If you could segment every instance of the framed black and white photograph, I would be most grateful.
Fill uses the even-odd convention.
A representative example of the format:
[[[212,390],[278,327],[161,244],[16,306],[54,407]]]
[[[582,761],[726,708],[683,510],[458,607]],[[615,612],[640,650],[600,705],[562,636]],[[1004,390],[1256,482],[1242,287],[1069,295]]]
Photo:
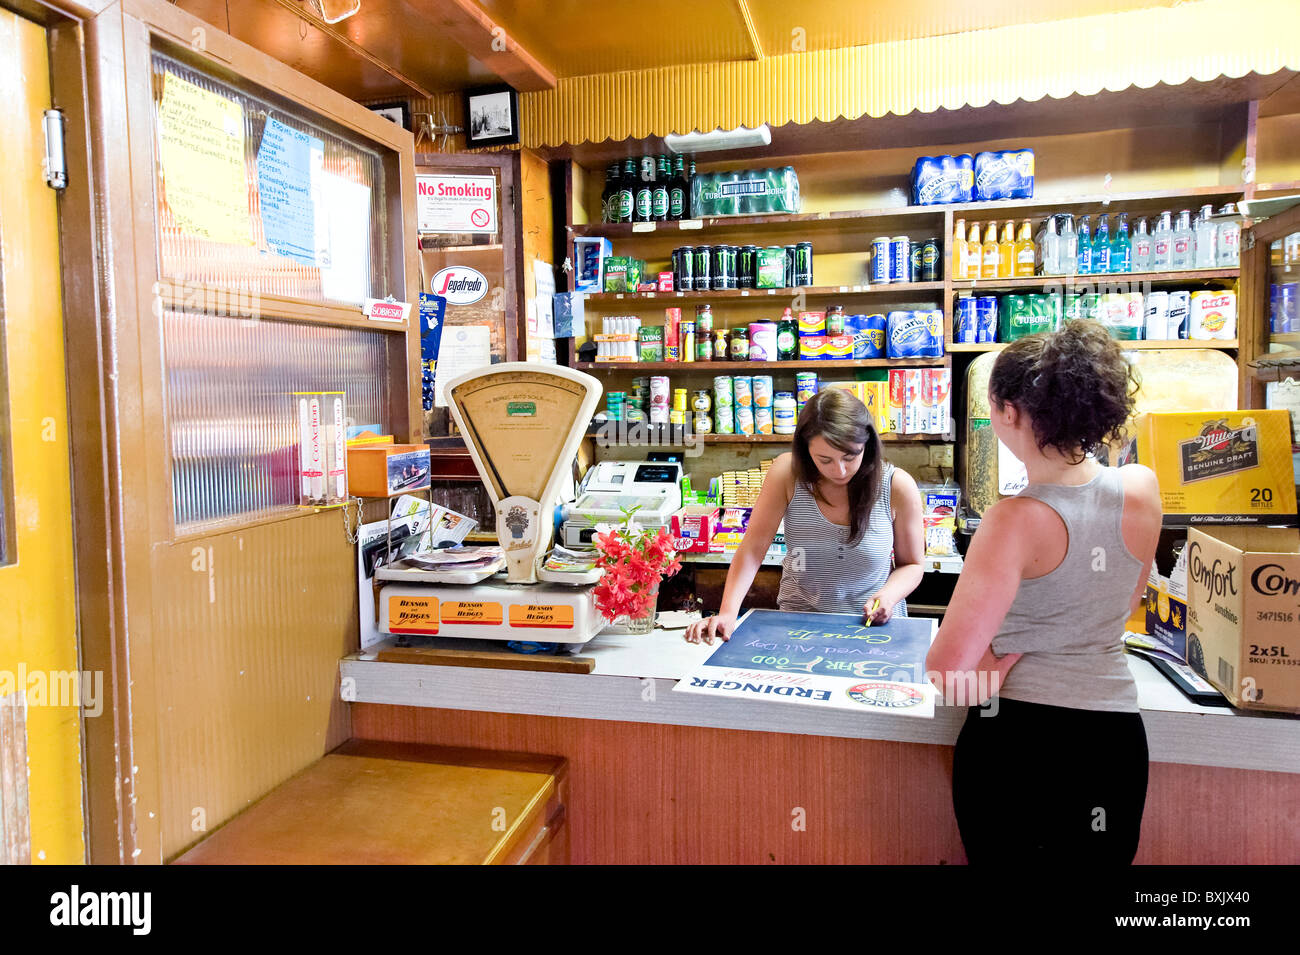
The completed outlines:
[[[404,129],[411,130],[409,104],[405,101],[397,101],[390,103],[375,104],[368,106],[370,110],[391,121]]]
[[[507,84],[465,91],[466,141],[467,148],[476,148],[507,145],[519,142],[518,103],[516,91]]]

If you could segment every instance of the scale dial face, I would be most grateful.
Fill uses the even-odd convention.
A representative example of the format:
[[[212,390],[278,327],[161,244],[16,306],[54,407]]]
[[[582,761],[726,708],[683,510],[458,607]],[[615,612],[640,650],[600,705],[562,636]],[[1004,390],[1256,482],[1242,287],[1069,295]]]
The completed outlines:
[[[450,390],[449,400],[455,403],[465,424],[465,439],[473,443],[485,470],[484,478],[497,501],[516,495],[540,501],[545,488],[560,461],[560,455],[573,428],[587,426],[578,420],[588,389],[584,384],[541,371],[506,371],[496,374],[481,375]]]

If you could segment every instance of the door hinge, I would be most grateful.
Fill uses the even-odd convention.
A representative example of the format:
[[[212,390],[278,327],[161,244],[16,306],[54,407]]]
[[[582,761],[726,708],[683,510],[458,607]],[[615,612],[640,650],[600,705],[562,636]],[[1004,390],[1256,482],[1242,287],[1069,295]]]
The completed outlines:
[[[45,155],[42,165],[43,175],[48,185],[58,191],[67,187],[67,177],[64,144],[64,117],[61,111],[56,109],[46,109],[43,115],[43,123],[45,146]]]

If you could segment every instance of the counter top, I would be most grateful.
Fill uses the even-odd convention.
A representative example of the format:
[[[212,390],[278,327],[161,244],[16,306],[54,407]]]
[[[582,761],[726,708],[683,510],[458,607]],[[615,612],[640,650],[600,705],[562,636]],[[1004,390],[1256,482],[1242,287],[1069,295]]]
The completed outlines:
[[[715,728],[953,745],[966,714],[965,708],[938,706],[934,719],[811,708],[769,700],[736,700],[672,692],[677,679],[712,653],[716,646],[688,644],[683,638],[685,615],[660,614],[660,622],[683,625],[640,636],[607,631],[589,642],[579,654],[596,661],[591,674],[515,671],[379,662],[372,651],[353,654],[341,661],[342,698],[347,701],[450,709],[711,727]],[[1253,713],[1192,703],[1147,661],[1128,654],[1128,664],[1136,680],[1152,761],[1293,773],[1300,773],[1300,719],[1282,714]]]

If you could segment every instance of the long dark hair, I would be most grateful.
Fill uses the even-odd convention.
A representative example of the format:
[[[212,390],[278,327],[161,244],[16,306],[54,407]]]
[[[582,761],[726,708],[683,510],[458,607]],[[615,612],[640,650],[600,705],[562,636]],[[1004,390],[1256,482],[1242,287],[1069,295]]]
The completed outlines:
[[[1000,408],[1011,402],[1029,416],[1039,451],[1052,447],[1074,464],[1082,463],[1085,455],[1119,439],[1134,408],[1137,380],[1118,343],[1103,326],[1093,321],[1075,320],[1054,333],[1041,333],[1018,339],[999,354],[990,377],[989,393]]]
[[[795,477],[809,486],[815,496],[821,496],[817,488],[820,475],[809,449],[809,441],[818,435],[833,446],[847,453],[854,453],[862,447],[863,456],[858,470],[847,486],[850,517],[849,543],[857,542],[866,529],[872,508],[880,491],[883,472],[883,449],[870,413],[861,401],[846,389],[828,388],[813,396],[806,404],[800,416],[792,444]]]

